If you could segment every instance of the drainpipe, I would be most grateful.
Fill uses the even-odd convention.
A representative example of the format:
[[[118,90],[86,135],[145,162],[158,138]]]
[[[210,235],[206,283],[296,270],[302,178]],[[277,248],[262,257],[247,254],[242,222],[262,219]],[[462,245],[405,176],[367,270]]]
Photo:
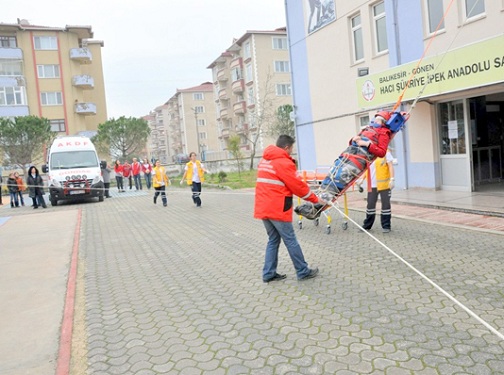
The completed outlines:
[[[398,12],[398,0],[392,0],[393,10],[393,15],[394,37],[395,41],[396,61],[396,66],[402,65],[401,48],[399,35]],[[409,188],[408,169],[407,140],[406,133],[406,129],[401,132],[402,141],[403,145],[404,175],[404,189],[406,190]],[[404,106],[401,102],[400,109],[402,111],[404,111]]]

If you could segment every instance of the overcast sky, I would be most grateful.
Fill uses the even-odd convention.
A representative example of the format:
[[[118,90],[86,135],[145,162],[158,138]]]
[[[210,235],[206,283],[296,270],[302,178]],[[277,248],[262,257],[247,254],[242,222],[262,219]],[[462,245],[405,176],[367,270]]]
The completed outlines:
[[[163,104],[179,89],[195,86],[212,79],[211,71],[206,68],[226,49],[231,46],[233,38],[239,38],[248,30],[271,30],[286,26],[284,0],[89,0],[82,2],[72,0],[15,0],[1,7],[0,23],[16,23],[18,18],[27,20],[34,25],[61,27],[68,25],[91,25],[95,39],[104,41],[102,53],[108,116],[117,118],[123,115],[137,117],[143,116],[156,107]]]

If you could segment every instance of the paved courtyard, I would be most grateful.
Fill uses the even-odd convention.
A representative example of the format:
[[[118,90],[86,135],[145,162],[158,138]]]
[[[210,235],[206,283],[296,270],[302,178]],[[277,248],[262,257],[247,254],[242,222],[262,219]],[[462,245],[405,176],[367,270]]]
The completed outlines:
[[[194,208],[188,189],[169,188],[168,207],[153,204],[151,195],[146,192],[115,193],[104,202],[63,205],[37,213],[41,226],[30,229],[44,231],[43,223],[55,215],[81,210],[76,316],[83,315],[74,324],[73,374],[420,374],[504,374],[504,264],[503,235],[397,218],[393,218],[393,232],[384,235],[377,224],[371,232],[375,238],[361,232],[350,221],[346,230],[341,227],[342,221],[334,212],[331,233],[326,235],[324,219],[318,227],[305,220],[297,235],[309,264],[320,268],[320,277],[298,282],[285,248],[281,246],[279,272],[287,274],[287,280],[266,284],[261,281],[261,270],[267,237],[261,222],[253,219],[253,193],[204,189],[202,209]],[[362,212],[350,211],[350,217],[360,223],[363,218]],[[0,372],[11,375],[20,374],[12,367]],[[15,215],[36,216],[23,207],[24,212]],[[0,234],[5,235],[7,223],[0,227]],[[66,215],[69,221],[77,215]]]

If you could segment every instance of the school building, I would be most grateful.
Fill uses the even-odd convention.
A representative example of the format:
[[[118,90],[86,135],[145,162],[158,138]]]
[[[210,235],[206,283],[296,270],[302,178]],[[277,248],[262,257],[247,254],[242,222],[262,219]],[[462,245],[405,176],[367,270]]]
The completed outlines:
[[[286,0],[288,38],[292,71],[292,87],[300,168],[311,171],[330,165],[361,127],[369,122],[377,110],[391,110],[403,94],[398,111],[410,112],[411,116],[404,130],[397,134],[391,144],[392,153],[396,159],[396,186],[403,189],[418,188],[465,191],[493,188],[502,189],[504,149],[504,0],[405,0],[364,1],[358,4],[342,0]]]

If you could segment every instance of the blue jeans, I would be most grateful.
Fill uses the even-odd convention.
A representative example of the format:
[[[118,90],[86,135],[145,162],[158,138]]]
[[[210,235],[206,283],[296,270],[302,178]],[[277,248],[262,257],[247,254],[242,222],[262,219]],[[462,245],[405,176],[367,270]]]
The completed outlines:
[[[150,173],[145,173],[144,176],[147,188],[148,189],[150,189],[152,185],[151,181],[151,177],[152,177]]]
[[[290,257],[292,261],[297,274],[298,279],[302,278],[308,275],[310,271],[306,262],[300,246],[297,240],[292,223],[293,222],[285,222],[267,219],[262,219],[263,223],[266,229],[269,238],[268,243],[266,248],[264,268],[263,269],[263,280],[267,280],[273,277],[277,273],[278,257],[278,251],[282,239],[287,249]]]
[[[10,201],[11,207],[18,207],[19,205],[18,197],[18,193],[16,192],[9,192],[10,197]]]
[[[142,190],[142,186],[141,175],[139,174],[135,175],[133,175],[133,177],[135,185],[136,190]]]

